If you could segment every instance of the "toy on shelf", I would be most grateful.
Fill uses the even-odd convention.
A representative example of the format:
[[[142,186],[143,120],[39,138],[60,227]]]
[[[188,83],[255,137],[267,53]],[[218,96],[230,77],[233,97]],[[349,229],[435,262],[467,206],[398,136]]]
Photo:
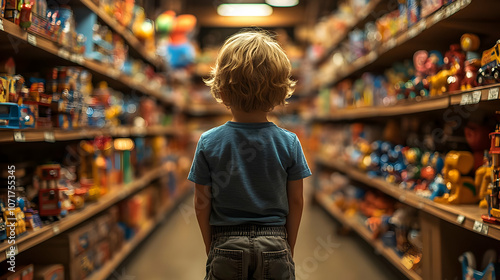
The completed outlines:
[[[500,39],[493,47],[484,51],[483,52],[481,60],[481,66],[478,71],[477,78],[477,84],[482,85],[488,83],[495,83],[500,82],[500,55],[499,51],[500,43]]]
[[[468,204],[477,202],[477,193],[473,178],[466,176],[473,168],[474,159],[472,153],[465,151],[449,151],[445,158],[443,170],[443,175],[446,185],[450,192],[445,194],[441,197],[434,198],[434,202],[449,204]]]
[[[59,186],[58,182],[60,178],[60,172],[61,168],[59,164],[47,164],[45,165],[41,165],[37,167],[37,175],[35,180],[39,190],[38,201],[39,215],[42,217],[63,217],[67,215],[68,210],[68,206],[65,202],[64,192],[68,189]]]
[[[491,170],[492,172],[491,177],[492,183],[489,184],[490,188],[486,197],[487,204],[488,210],[488,215],[482,215],[483,221],[490,223],[496,223],[500,224],[500,158],[500,126],[498,123],[495,132],[489,133],[491,144],[489,152],[491,156]]]
[[[17,207],[13,209],[15,210],[4,210],[3,213],[4,220],[10,225],[14,224],[16,237],[26,232],[26,228],[25,217],[24,212],[18,207]]]
[[[479,280],[496,279],[496,272],[500,270],[500,264],[497,263],[497,254],[495,250],[491,249],[486,251],[483,256],[481,268],[479,268],[474,255],[472,252],[468,251],[459,256],[459,261],[462,267],[462,280]],[[481,271],[477,269],[483,269]]]
[[[134,140],[127,138],[120,138],[114,140],[114,149],[119,153],[115,165],[119,166],[120,175],[119,183],[130,184],[133,180],[133,175],[134,173],[132,169],[131,156],[131,152],[134,148]]]
[[[467,33],[460,38],[460,43],[462,50],[466,52],[466,59],[464,65],[464,76],[460,84],[460,90],[466,90],[478,86],[477,81],[477,73],[479,69],[481,62],[479,55],[476,51],[479,47],[479,37],[473,34]]]

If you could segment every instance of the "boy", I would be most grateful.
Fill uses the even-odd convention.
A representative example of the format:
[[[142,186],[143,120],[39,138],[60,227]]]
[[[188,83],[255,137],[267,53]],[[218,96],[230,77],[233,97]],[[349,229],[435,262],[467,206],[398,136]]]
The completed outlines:
[[[296,135],[278,127],[267,119],[268,112],[291,96],[295,83],[291,78],[291,65],[285,53],[275,40],[262,31],[249,31],[237,34],[227,39],[219,52],[211,77],[206,82],[216,100],[230,108],[233,118],[225,124],[203,133],[199,140],[188,179],[195,183],[195,209],[208,256],[205,279],[295,279],[295,267],[292,259],[303,207],[303,178],[311,175]]]

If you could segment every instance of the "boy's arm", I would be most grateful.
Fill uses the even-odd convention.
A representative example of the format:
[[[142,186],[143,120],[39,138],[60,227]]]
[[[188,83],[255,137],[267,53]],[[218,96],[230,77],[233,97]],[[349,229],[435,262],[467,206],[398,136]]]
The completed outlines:
[[[288,181],[287,184],[287,193],[289,208],[289,213],[287,217],[285,226],[288,234],[288,242],[291,248],[292,257],[293,256],[300,223],[303,209],[303,181],[301,178],[300,180]]]
[[[196,215],[206,249],[206,252],[208,256],[211,244],[211,227],[209,223],[210,214],[211,210],[211,187],[198,184],[195,184],[195,190],[194,199],[195,209]]]

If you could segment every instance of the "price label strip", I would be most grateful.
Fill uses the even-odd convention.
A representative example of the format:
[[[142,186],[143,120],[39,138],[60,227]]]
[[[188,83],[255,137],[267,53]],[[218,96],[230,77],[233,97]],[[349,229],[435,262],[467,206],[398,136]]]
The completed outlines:
[[[480,102],[481,98],[482,95],[480,90],[479,90],[472,92],[472,104],[476,104]]]
[[[475,221],[473,227],[473,231],[475,231],[479,233],[483,232],[482,231],[483,223],[478,221]]]
[[[459,224],[463,224],[465,220],[465,216],[461,215],[460,214],[457,218],[457,223]]]
[[[4,31],[3,21],[4,20],[0,19],[0,30],[3,31]]]
[[[53,143],[55,142],[55,136],[53,131],[45,131],[44,134],[44,139],[46,142]]]
[[[465,94],[462,94],[461,98],[460,105],[468,105],[472,103],[472,94],[468,93],[463,93]]]
[[[498,99],[499,95],[499,88],[491,88],[490,90],[489,88],[488,95],[488,100],[494,100]]]
[[[14,141],[17,142],[25,142],[25,137],[24,133],[20,131],[16,131],[15,133],[14,131]]]
[[[37,38],[33,35],[28,33],[27,35],[27,39],[28,43],[34,46],[37,46]]]

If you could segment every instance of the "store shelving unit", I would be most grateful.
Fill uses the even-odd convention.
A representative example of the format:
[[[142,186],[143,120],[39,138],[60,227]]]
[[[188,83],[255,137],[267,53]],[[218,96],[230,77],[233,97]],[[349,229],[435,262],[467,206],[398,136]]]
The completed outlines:
[[[360,224],[356,219],[350,219],[345,216],[339,208],[335,205],[333,200],[325,194],[321,193],[316,193],[315,198],[318,203],[333,217],[339,221],[344,226],[348,228],[353,230],[367,242],[379,253],[383,256],[392,264],[403,274],[410,279],[419,280],[423,279],[417,272],[413,270],[409,270],[402,264],[401,259],[395,252],[393,249],[385,247],[380,240],[373,239],[372,235],[369,231],[365,226]]]
[[[28,232],[16,239],[17,252],[20,253],[45,241],[88,220],[121,201],[147,187],[150,182],[165,174],[166,170],[166,166],[160,166],[149,171],[140,178],[135,179],[132,183],[121,186],[112,187],[113,191],[100,198],[97,202],[91,203],[85,206],[82,210],[71,213],[66,217],[56,222],[44,226],[40,229],[36,231],[32,231]],[[6,260],[6,254],[11,245],[5,243],[0,245],[0,262]]]
[[[142,43],[134,36],[130,30],[125,27],[121,25],[114,19],[110,16],[100,7],[90,0],[80,0],[83,5],[84,5],[94,13],[105,23],[112,29],[123,37],[136,53],[153,65],[158,68],[162,67],[164,63],[161,58],[147,51]]]
[[[85,128],[70,130],[54,129],[56,128],[46,129],[29,129],[19,130],[15,129],[11,130],[3,129],[0,130],[0,143],[19,142],[54,142],[87,139],[91,139],[102,135],[114,137],[131,137],[146,136],[167,135],[174,136],[180,131],[172,127],[167,126],[137,127],[117,126],[119,127],[99,128]]]
[[[357,11],[355,15],[353,20],[349,23],[344,32],[340,32],[332,34],[334,36],[331,40],[331,46],[327,48],[321,57],[317,60],[316,64],[319,65],[326,62],[327,60],[338,46],[340,42],[344,41],[348,37],[349,31],[357,27],[361,28],[366,22],[369,15],[374,12],[378,10],[377,7],[379,7],[385,2],[380,0],[372,0],[363,8],[359,11]]]
[[[469,249],[479,255],[488,249],[497,247],[500,240],[500,225],[483,223],[481,215],[488,213],[476,204],[466,205],[449,205],[441,204],[419,196],[413,191],[403,189],[380,178],[372,178],[362,171],[342,160],[329,158],[324,155],[318,155],[316,159],[318,170],[328,173],[339,172],[349,178],[352,183],[378,190],[400,202],[418,210],[419,222],[423,244],[422,270],[419,276],[409,275],[400,266],[397,261],[393,261],[380,249],[377,241],[367,239],[368,230],[336,208],[330,197],[318,187],[314,198],[326,211],[343,224],[353,229],[386,257],[395,267],[399,269],[410,279],[452,279],[460,274],[460,265],[457,261],[458,256]],[[456,0],[450,4],[442,7],[430,15],[385,41],[366,54],[350,64],[335,69],[332,58],[338,47],[347,41],[346,35],[318,61],[320,71],[330,72],[334,75],[320,76],[317,89],[328,89],[334,87],[344,79],[357,79],[364,73],[373,73],[378,74],[391,67],[394,63],[411,59],[417,50],[437,50],[443,53],[449,49],[450,44],[457,44],[464,33],[473,33],[478,35],[481,41],[479,52],[493,46],[500,37],[500,32],[492,27],[499,22],[497,12],[500,7],[500,2],[481,0]],[[330,109],[328,113],[312,117],[311,122],[329,124],[358,122],[365,123],[383,122],[410,116],[420,119],[432,121],[431,116],[441,116],[437,121],[446,121],[448,113],[458,110],[468,110],[461,117],[467,119],[476,112],[485,113],[492,116],[498,111],[500,84],[490,84],[462,91],[448,92],[442,95],[424,98],[418,97],[412,100],[402,100],[387,106]],[[346,31],[353,31],[354,26]]]
[[[0,29],[1,31],[0,36],[5,36],[7,40],[1,40],[5,42],[9,41],[14,45],[21,43],[25,43],[32,47],[29,50],[46,57],[50,59],[56,59],[61,60],[67,64],[79,65],[89,70],[93,74],[105,80],[112,86],[125,87],[150,96],[157,99],[166,105],[172,105],[173,101],[159,90],[154,88],[152,85],[140,82],[116,69],[109,65],[96,61],[85,59],[82,55],[78,54],[72,53],[57,44],[57,43],[42,37],[29,33],[13,23],[4,19],[0,19]]]
[[[317,158],[317,163],[342,173],[352,180],[359,182],[365,185],[379,190],[408,205],[430,214],[441,219],[474,232],[484,235],[500,241],[500,225],[488,224],[482,222],[481,215],[486,213],[486,209],[481,209],[477,204],[465,205],[449,205],[437,203],[429,199],[418,196],[414,192],[402,189],[379,178],[372,178],[363,172],[358,170],[353,166],[341,161],[335,161],[321,158]]]
[[[426,113],[438,110],[447,109],[452,106],[461,105],[474,105],[480,103],[497,101],[499,98],[500,84],[485,85],[487,86],[477,87],[469,90],[446,93],[440,96],[425,98],[418,100],[405,100],[391,106],[386,106],[364,107],[333,110],[328,116],[318,117],[313,120],[322,122],[329,121],[335,121],[358,120],[372,118],[398,116],[421,113]]]
[[[174,201],[170,201],[159,210],[157,215],[153,219],[149,220],[146,224],[142,226],[141,230],[129,241],[120,249],[120,251],[114,254],[113,258],[97,271],[90,275],[89,280],[96,280],[107,279],[119,266],[133,250],[139,246],[152,232],[161,221],[175,208],[177,204],[185,199],[192,191],[184,190],[182,194]]]
[[[435,49],[435,42],[457,42],[461,35],[466,32],[476,32],[480,34],[490,25],[477,23],[477,18],[486,21],[495,19],[495,10],[500,7],[500,4],[494,1],[490,2],[482,0],[456,0],[456,1],[440,9],[429,16],[421,20],[403,32],[381,44],[375,49],[364,56],[359,58],[352,63],[342,68],[336,75],[320,86],[325,87],[330,87],[342,80],[348,77],[357,76],[363,72],[372,71],[389,68],[394,61],[401,61],[408,58],[411,58],[414,52],[420,49]]]

